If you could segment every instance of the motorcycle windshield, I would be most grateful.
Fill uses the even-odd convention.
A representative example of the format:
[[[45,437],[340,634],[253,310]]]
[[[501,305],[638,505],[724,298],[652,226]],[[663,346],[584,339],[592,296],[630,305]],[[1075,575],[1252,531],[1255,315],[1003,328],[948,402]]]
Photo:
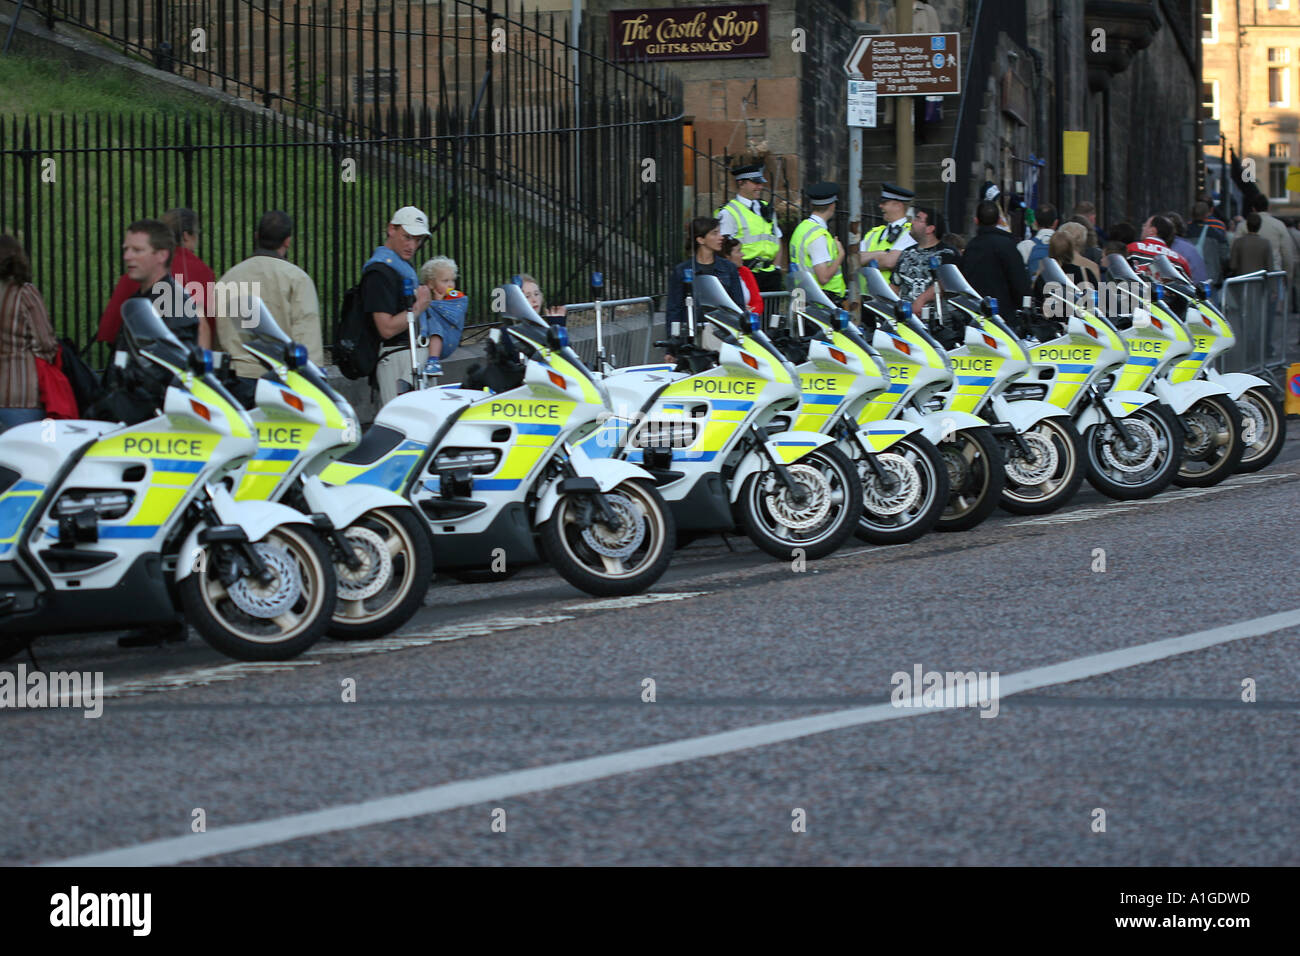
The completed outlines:
[[[1185,272],[1173,264],[1169,258],[1162,254],[1155,257],[1150,267],[1159,280],[1185,293],[1195,295],[1196,289]]]
[[[792,273],[794,279],[793,287],[802,291],[806,304],[821,306],[828,309],[835,309],[834,305],[819,284],[811,271],[798,265]]]
[[[884,278],[879,269],[873,266],[868,266],[861,269],[861,274],[865,276],[867,291],[874,298],[887,302],[897,302],[900,298]]]
[[[980,295],[969,283],[957,267],[949,262],[938,267],[937,274],[942,289],[949,294],[964,294],[979,300]]]
[[[128,350],[133,349],[139,353],[147,353],[173,367],[186,368],[188,360],[189,350],[171,331],[151,301],[142,297],[133,297],[125,302],[121,308],[122,323],[128,337]]]
[[[238,307],[239,337],[244,344],[254,344],[259,342],[272,343],[283,348],[292,345],[292,341],[280,328],[264,302],[259,297],[252,297]]]
[[[549,326],[548,322],[537,314],[523,293],[521,287],[513,283],[507,283],[502,287],[504,292],[504,306],[501,311],[501,315],[507,318],[527,323],[546,330]]]
[[[733,301],[717,278],[710,275],[697,275],[693,282],[693,293],[700,308],[709,312],[716,318],[735,328],[742,328],[743,313],[738,305]]]
[[[1049,257],[1042,260],[1041,271],[1046,283],[1056,283],[1067,291],[1078,292],[1077,288],[1055,259]]]
[[[1123,281],[1138,282],[1142,281],[1125,257],[1117,253],[1113,253],[1104,259],[1103,264],[1110,278]]]

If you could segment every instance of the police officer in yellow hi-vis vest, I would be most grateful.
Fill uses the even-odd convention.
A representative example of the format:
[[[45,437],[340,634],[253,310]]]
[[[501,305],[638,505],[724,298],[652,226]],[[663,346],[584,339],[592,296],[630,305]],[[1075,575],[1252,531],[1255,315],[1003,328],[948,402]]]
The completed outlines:
[[[791,262],[811,271],[827,295],[838,305],[842,302],[847,288],[841,269],[846,250],[835,239],[828,227],[835,214],[838,191],[836,184],[829,182],[820,182],[807,187],[806,193],[814,209],[812,214],[798,224],[790,239],[790,258]]]
[[[733,236],[741,242],[744,263],[752,272],[761,291],[783,291],[783,264],[780,260],[780,241],[782,233],[771,205],[758,199],[762,185],[767,182],[763,173],[763,163],[735,167],[731,171],[737,182],[737,195],[713,214],[720,220],[721,233],[725,236]]]
[[[864,266],[874,259],[884,278],[888,282],[902,252],[916,243],[910,232],[910,223],[906,216],[908,206],[916,196],[914,192],[891,183],[883,183],[879,205],[885,223],[872,229],[864,236],[859,248],[859,265]],[[865,278],[859,278],[865,292]]]

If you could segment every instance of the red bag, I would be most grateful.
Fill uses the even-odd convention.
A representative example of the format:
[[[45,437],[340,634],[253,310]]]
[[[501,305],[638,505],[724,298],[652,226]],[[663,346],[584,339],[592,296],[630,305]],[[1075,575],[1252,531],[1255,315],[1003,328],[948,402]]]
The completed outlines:
[[[61,353],[56,353],[55,362],[51,363],[37,356],[34,357],[37,368],[39,400],[48,418],[57,419],[74,419],[79,417],[79,411],[71,385],[62,370]]]

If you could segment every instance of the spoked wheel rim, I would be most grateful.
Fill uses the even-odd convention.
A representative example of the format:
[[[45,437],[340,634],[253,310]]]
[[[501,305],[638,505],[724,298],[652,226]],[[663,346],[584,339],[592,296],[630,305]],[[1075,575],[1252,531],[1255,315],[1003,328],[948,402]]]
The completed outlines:
[[[966,515],[977,507],[984,496],[989,483],[989,462],[980,445],[971,436],[956,431],[939,446],[949,473],[950,493],[943,517],[952,519]]]
[[[901,483],[896,489],[886,489],[865,460],[856,458],[855,463],[863,485],[863,514],[859,521],[861,527],[877,530],[891,531],[902,530],[925,518],[931,502],[929,490],[935,487],[938,477],[932,462],[909,443],[899,441],[887,452],[876,455],[876,459],[888,474]]]
[[[792,548],[805,548],[819,544],[836,535],[840,530],[844,511],[849,505],[850,496],[846,486],[849,480],[858,480],[856,473],[851,476],[833,459],[815,452],[786,468],[790,475],[805,491],[809,497],[807,501],[800,502],[772,471],[762,472],[749,482],[747,491],[749,510],[766,534]]]
[[[577,500],[567,495],[557,507],[560,526],[560,542],[567,555],[590,573],[612,580],[636,577],[657,561],[663,551],[667,533],[664,514],[646,491],[633,482],[626,482],[602,496],[624,523],[624,528],[614,529],[599,523],[591,523],[585,529],[579,519]]]
[[[1233,423],[1228,413],[1216,402],[1203,400],[1194,404],[1183,416],[1185,429],[1184,456],[1179,469],[1180,477],[1197,477],[1217,469],[1232,452],[1233,434]]]
[[[335,560],[335,570],[338,581],[338,596],[333,617],[337,623],[353,625],[366,625],[382,618],[404,599],[416,582],[416,544],[403,524],[383,511],[369,512],[342,532],[363,562],[359,569],[351,569],[341,560]]]
[[[247,577],[234,582],[229,589],[221,582],[211,554],[207,553],[203,568],[195,573],[200,577],[198,592],[206,611],[230,634],[250,643],[269,645],[290,641],[312,628],[321,613],[326,597],[324,583],[327,576],[314,549],[302,538],[291,530],[282,528],[271,532],[265,539],[253,545],[272,571],[272,581],[263,583]]]
[[[1054,419],[1044,419],[1022,436],[1034,456],[1032,462],[1012,457],[1012,451],[1019,455],[1019,449],[1010,441],[1003,446],[1008,455],[1005,467],[1008,480],[1003,492],[1006,497],[1026,503],[1038,503],[1054,497],[1068,484],[1078,467],[1074,442],[1064,426]]]
[[[1177,452],[1175,437],[1167,422],[1158,415],[1142,410],[1122,420],[1126,430],[1135,445],[1127,449],[1119,432],[1109,423],[1092,428],[1089,444],[1089,456],[1093,464],[1099,471],[1116,484],[1138,486],[1144,484],[1162,472],[1169,457]]]
[[[1242,415],[1243,423],[1242,433],[1244,449],[1241,461],[1242,466],[1249,464],[1267,453],[1278,436],[1280,429],[1280,422],[1275,405],[1265,397],[1249,389],[1235,401]]]

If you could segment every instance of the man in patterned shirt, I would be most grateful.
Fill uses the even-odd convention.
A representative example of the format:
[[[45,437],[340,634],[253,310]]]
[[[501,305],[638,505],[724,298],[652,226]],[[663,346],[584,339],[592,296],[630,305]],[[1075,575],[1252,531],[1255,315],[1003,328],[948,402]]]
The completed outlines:
[[[957,263],[961,256],[954,248],[941,242],[940,238],[946,232],[946,223],[942,215],[932,208],[918,207],[911,225],[911,233],[917,244],[902,252],[891,280],[901,298],[911,300],[913,314],[920,315],[924,306],[935,299],[934,283],[935,271],[931,265],[931,257],[937,257],[940,264]]]

